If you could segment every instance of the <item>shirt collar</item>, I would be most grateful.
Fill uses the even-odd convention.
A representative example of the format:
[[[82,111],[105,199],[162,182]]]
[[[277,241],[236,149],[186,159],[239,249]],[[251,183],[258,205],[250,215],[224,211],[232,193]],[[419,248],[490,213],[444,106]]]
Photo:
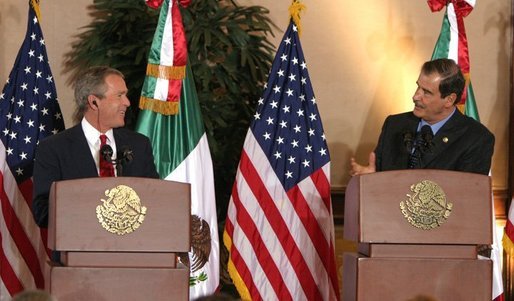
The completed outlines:
[[[91,145],[95,145],[99,140],[99,138],[102,133],[101,133],[95,128],[84,118],[83,118],[81,122],[81,125],[85,136],[87,140]],[[108,131],[104,133],[107,137],[110,144],[114,143],[113,129],[109,129]]]
[[[456,108],[454,106],[454,109],[452,113],[442,120],[433,124],[432,125],[427,123],[425,120],[421,119],[421,120],[418,125],[417,131],[420,131],[421,127],[425,125],[429,125],[431,127],[433,134],[434,135],[438,134],[437,133],[441,128],[455,113]]]

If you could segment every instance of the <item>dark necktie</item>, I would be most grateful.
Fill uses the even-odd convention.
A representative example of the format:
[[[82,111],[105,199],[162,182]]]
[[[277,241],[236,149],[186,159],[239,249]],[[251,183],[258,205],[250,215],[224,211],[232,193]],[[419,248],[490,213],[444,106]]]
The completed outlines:
[[[421,158],[424,152],[429,149],[433,135],[430,125],[424,125],[418,133],[417,131],[413,144],[413,148],[409,158],[409,162],[408,169],[416,169],[421,168]]]
[[[110,161],[105,160],[104,156],[100,152],[100,166],[99,164],[100,170],[100,177],[111,177],[115,176],[114,172],[114,168],[112,162]],[[100,151],[107,143],[107,137],[105,134],[101,134],[103,135],[100,135],[100,142],[101,140]]]

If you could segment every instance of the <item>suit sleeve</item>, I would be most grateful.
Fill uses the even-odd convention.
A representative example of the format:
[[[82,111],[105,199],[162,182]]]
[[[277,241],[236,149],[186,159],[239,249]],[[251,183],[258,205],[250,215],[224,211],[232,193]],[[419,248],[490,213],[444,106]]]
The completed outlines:
[[[382,164],[382,160],[384,152],[386,136],[388,126],[390,118],[391,117],[387,117],[384,122],[384,123],[382,127],[381,133],[379,137],[377,145],[374,151],[375,152],[376,160],[376,171],[383,171]]]
[[[56,153],[51,151],[50,147],[50,143],[45,143],[43,140],[37,148],[36,153],[33,174],[33,196],[32,211],[36,224],[41,227],[48,227],[48,218],[49,194],[50,188],[53,182],[61,179],[61,173]]]

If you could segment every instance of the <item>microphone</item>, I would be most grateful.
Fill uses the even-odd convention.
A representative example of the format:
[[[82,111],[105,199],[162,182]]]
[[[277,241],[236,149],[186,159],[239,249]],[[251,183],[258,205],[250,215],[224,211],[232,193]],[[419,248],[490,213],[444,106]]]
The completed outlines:
[[[111,146],[107,144],[106,144],[102,146],[100,150],[100,153],[102,157],[105,161],[113,162],[112,160],[113,150]]]
[[[429,125],[425,125],[421,128],[420,133],[422,141],[421,146],[421,150],[422,152],[429,151],[433,145],[433,143],[432,141],[434,136],[431,128]]]
[[[118,161],[117,159],[118,163],[124,164],[128,163],[132,161],[134,157],[133,151],[127,146],[122,146],[118,152],[118,157],[117,155]]]
[[[130,163],[133,159],[134,158],[133,151],[127,146],[122,146],[118,152],[117,153],[117,159],[115,160],[116,168],[118,176],[122,176],[123,170],[123,165]]]
[[[405,132],[403,135],[403,143],[406,148],[406,149],[409,154],[412,153],[413,148],[414,136],[412,132]]]
[[[124,165],[132,161],[134,157],[133,151],[127,146],[122,146],[117,153],[117,159],[114,160],[112,159],[113,151],[112,147],[107,144],[100,148],[100,153],[103,159],[106,161],[112,162],[115,165],[118,177],[122,176],[123,170],[123,165]]]

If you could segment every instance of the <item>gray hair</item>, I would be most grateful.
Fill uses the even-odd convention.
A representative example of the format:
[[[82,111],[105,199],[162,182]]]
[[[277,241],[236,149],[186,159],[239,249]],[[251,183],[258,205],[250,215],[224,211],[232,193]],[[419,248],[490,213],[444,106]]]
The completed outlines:
[[[88,98],[90,95],[94,95],[102,99],[107,89],[105,78],[110,75],[117,75],[123,78],[125,77],[119,70],[106,66],[94,66],[89,68],[79,75],[74,85],[74,92],[76,108],[73,118],[74,122],[77,123],[81,121],[88,106]]]

